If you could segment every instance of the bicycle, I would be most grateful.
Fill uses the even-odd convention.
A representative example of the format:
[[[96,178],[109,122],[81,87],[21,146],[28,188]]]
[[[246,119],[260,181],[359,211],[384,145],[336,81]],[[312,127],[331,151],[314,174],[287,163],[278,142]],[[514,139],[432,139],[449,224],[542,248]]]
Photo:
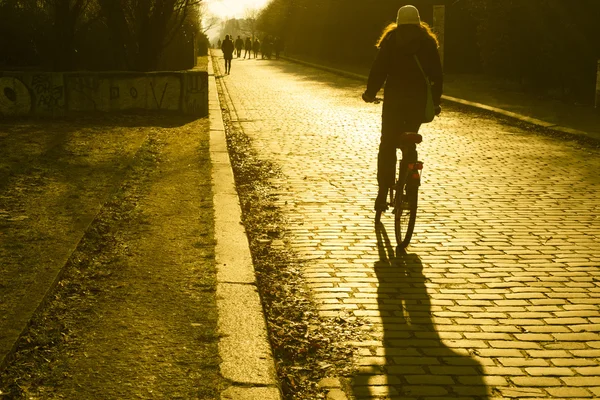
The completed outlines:
[[[398,170],[398,177],[394,186],[389,189],[389,201],[388,206],[393,207],[392,212],[394,216],[394,223],[396,242],[399,248],[405,249],[409,244],[412,237],[415,225],[418,205],[418,189],[420,185],[421,173],[423,166],[423,162],[419,161],[415,161],[407,162],[400,159]],[[422,142],[422,137],[419,133],[409,132],[403,134],[403,141],[418,144]],[[375,216],[375,224],[380,223],[382,212],[384,211],[378,210]]]
[[[416,216],[418,204],[418,189],[420,185],[421,173],[423,166],[423,162],[419,161],[403,162],[401,159],[398,165],[398,177],[395,183],[389,190],[389,202],[387,205],[393,207],[392,212],[394,216],[394,224],[397,246],[402,249],[406,248],[409,244],[412,237],[416,220]],[[406,142],[418,144],[422,142],[422,136],[415,132],[407,132],[398,140]],[[377,209],[375,217],[375,223],[379,225],[383,211]],[[378,104],[384,100],[376,96],[371,103]],[[406,168],[403,167],[405,163]]]

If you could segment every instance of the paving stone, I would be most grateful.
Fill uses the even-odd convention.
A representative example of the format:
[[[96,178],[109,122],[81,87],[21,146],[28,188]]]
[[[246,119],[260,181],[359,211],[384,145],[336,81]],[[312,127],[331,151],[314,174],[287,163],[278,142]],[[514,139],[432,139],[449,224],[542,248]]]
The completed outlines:
[[[347,400],[347,396],[346,396],[345,392],[340,389],[332,389],[327,392],[327,400]]]
[[[285,218],[286,240],[300,260],[308,286],[321,306],[320,317],[333,318],[352,310],[355,318],[372,326],[375,340],[355,343],[365,363],[358,371],[387,377],[387,386],[380,376],[353,397],[443,398],[449,394],[475,399],[483,389],[499,398],[579,398],[600,397],[597,368],[600,355],[600,231],[597,218],[600,201],[600,151],[570,142],[542,135],[484,116],[444,106],[443,117],[420,128],[425,139],[418,151],[425,164],[416,230],[407,254],[389,257],[394,248],[393,221],[388,213],[382,218],[389,245],[375,230],[372,207],[376,191],[376,159],[380,133],[380,106],[365,104],[359,99],[365,83],[280,60],[234,60],[234,73],[223,78],[241,128],[248,135],[261,158],[274,164],[282,173],[270,180],[277,193],[276,205]],[[449,385],[408,384],[429,374]]]
[[[402,387],[402,393],[406,395],[413,396],[442,396],[447,395],[448,391],[444,388],[439,386],[434,386],[422,385],[414,386],[406,385]]]
[[[574,351],[587,348],[586,343],[582,342],[558,342],[554,343],[548,343],[544,344],[545,349],[554,350],[559,349],[570,350]]]
[[[475,367],[461,366],[430,366],[429,369],[433,375],[479,375],[479,371]]]
[[[410,365],[412,366],[387,365],[385,368],[389,373],[398,376],[402,376],[412,374],[424,374],[425,372],[424,368],[420,366]]]
[[[578,374],[586,376],[589,375],[599,376],[600,378],[600,366],[596,366],[592,367],[587,367],[575,368],[575,370]],[[599,382],[599,387],[600,385],[600,380]]]
[[[534,342],[510,341],[490,341],[488,346],[495,348],[502,348],[515,349],[513,348],[522,349],[539,349],[542,347],[538,343]],[[514,335],[517,336],[519,335]]]
[[[571,376],[576,374],[572,369],[568,368],[552,367],[531,367],[529,368],[525,368],[525,370],[529,375],[536,376]]]
[[[431,385],[451,385],[455,383],[454,379],[452,377],[445,375],[431,376],[433,375],[410,375],[405,378],[410,385],[422,385],[426,384]]]
[[[577,366],[595,366],[599,364],[594,359],[582,358],[558,358],[556,359],[551,359],[550,361],[553,365],[558,366],[574,367]]]
[[[319,381],[318,386],[322,388],[340,388],[341,386],[340,380],[338,378],[328,377],[329,378],[324,378]]]
[[[518,358],[515,357],[511,358],[500,358],[496,359],[504,366],[511,367],[517,367],[538,366],[549,366],[549,362],[545,359],[533,358]]]
[[[452,391],[456,393],[463,398],[468,398],[465,396],[470,396],[471,399],[476,398],[488,398],[488,397],[492,389],[484,385],[461,385],[452,387]]]
[[[587,341],[585,342],[594,341],[599,341],[600,335],[594,333],[590,333],[584,332],[582,333],[571,333],[567,334],[557,333],[552,335],[555,340],[562,341]]]
[[[531,348],[537,347],[538,345],[534,343],[525,343],[528,342],[546,342],[553,341],[557,338],[553,335],[537,333],[527,333],[525,334],[514,334],[515,338],[523,342],[523,346],[527,346],[534,345]]]
[[[567,377],[561,378],[567,386],[588,386],[590,387],[595,386],[599,386],[600,378],[600,377],[596,376],[592,377],[586,377]]]
[[[542,389],[536,388],[498,388],[502,395],[502,398],[514,398],[518,399],[527,398],[532,398],[536,397],[543,398],[544,392]]]
[[[483,368],[487,376],[488,375],[493,375],[510,376],[514,376],[525,375],[525,372],[521,368],[513,367],[503,367],[487,366]]]
[[[402,383],[401,379],[395,376],[387,375],[359,375],[353,379],[352,386],[374,386],[383,385],[381,386],[390,385],[397,385]]]
[[[503,376],[499,376],[485,375],[482,380],[481,377],[468,376],[464,376],[458,377],[458,381],[466,385],[485,385],[489,387],[504,386],[508,386],[509,384],[508,380]]]
[[[555,398],[587,398],[592,397],[594,395],[587,390],[582,388],[558,387],[548,388],[547,390],[550,395]]]
[[[535,358],[550,358],[567,357],[571,357],[573,356],[566,351],[562,350],[526,350],[526,352],[530,357]]]
[[[511,381],[518,386],[533,387],[539,387],[560,386],[561,382],[559,378],[546,377],[539,377],[510,377]]]
[[[369,396],[373,397],[378,396],[391,396],[398,395],[397,389],[391,386],[361,386],[353,388],[353,394],[358,397],[365,396]]]

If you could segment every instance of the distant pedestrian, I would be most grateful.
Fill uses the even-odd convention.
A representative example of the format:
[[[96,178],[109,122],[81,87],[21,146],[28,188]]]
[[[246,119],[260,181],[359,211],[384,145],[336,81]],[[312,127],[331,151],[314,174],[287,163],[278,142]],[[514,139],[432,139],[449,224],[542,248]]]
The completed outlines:
[[[260,50],[261,46],[261,44],[257,37],[256,39],[255,37],[252,48],[253,50],[255,60],[256,59]]]
[[[221,49],[222,42],[220,38],[219,39],[217,44],[219,49],[220,47]]]
[[[280,58],[280,53],[283,48],[283,44],[282,40],[278,37],[275,37],[274,42],[274,44],[275,58],[278,59]]]
[[[233,42],[227,34],[221,46],[221,49],[223,52],[225,63],[225,74],[230,74],[232,58],[233,58],[234,46]]]
[[[245,41],[244,48],[245,51],[244,56],[244,60],[248,55],[248,58],[251,58],[252,50],[252,40],[249,38],[251,37],[247,37]]]
[[[376,98],[377,93],[385,83],[382,119],[382,134],[379,148],[377,178],[379,188],[374,210],[383,211],[387,209],[387,190],[394,185],[396,162],[396,148],[400,147],[402,154],[402,171],[406,170],[408,163],[417,161],[416,144],[403,140],[408,132],[417,132],[424,121],[427,95],[424,72],[432,83],[433,101],[436,115],[441,112],[440,103],[442,93],[443,77],[437,38],[428,25],[420,20],[419,11],[413,6],[408,5],[400,8],[397,15],[397,22],[385,28],[377,44],[379,50],[370,72],[366,90],[361,97],[366,102],[373,102]]]
[[[262,59],[268,58],[271,59],[272,45],[270,36],[266,36],[263,40],[261,44],[261,48],[260,48]]]
[[[238,59],[241,55],[241,52],[243,48],[244,44],[243,38],[242,40],[239,34],[235,42],[235,45],[236,55]]]

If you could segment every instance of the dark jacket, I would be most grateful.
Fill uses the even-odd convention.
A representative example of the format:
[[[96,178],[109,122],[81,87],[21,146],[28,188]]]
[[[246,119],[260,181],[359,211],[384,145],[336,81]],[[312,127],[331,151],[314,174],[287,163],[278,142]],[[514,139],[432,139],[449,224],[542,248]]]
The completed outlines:
[[[239,38],[235,40],[235,48],[238,49],[242,49],[244,47],[244,43],[243,39]]]
[[[403,26],[392,29],[383,40],[369,76],[366,93],[367,97],[374,98],[385,82],[382,122],[382,133],[397,131],[405,122],[417,123],[422,122],[426,100],[426,88],[424,78],[413,56],[417,55],[422,67],[432,83],[433,100],[435,105],[439,106],[441,100],[443,80],[443,73],[436,42],[426,31],[415,25]]]
[[[221,47],[225,59],[232,59],[233,57],[234,45],[231,39],[225,39],[222,44]]]

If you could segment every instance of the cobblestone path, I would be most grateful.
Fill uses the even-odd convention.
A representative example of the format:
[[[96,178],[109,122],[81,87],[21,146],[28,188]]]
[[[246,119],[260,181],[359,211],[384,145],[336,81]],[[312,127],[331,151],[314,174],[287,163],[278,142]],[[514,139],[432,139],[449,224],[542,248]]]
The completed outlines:
[[[353,396],[360,398],[600,398],[600,153],[566,140],[540,135],[486,116],[461,112],[446,105],[442,117],[422,129],[424,140],[418,150],[425,165],[417,227],[407,254],[394,257],[393,220],[385,215],[385,229],[375,229],[372,208],[376,191],[375,173],[381,108],[361,102],[362,83],[281,60],[233,60],[232,74],[223,78],[239,122],[262,156],[280,166],[285,178],[277,180],[279,204],[289,222],[287,240],[307,263],[304,272],[325,317],[347,312],[372,323],[378,333],[377,340],[359,344],[361,370],[353,380]]]

